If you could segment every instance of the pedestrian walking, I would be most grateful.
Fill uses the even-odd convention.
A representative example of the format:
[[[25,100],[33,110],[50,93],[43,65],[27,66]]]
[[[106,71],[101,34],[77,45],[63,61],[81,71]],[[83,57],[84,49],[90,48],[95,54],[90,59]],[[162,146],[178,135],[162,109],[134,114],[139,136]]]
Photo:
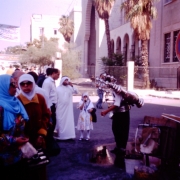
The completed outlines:
[[[59,87],[57,87],[57,97],[58,99],[56,109],[56,117],[57,121],[56,123],[55,132],[57,132],[57,136],[54,136],[54,138],[61,140],[63,140],[74,139],[75,137],[74,115],[73,110],[73,102],[72,95],[77,93],[77,89],[74,87],[70,81],[69,77],[65,76],[61,78],[61,79]]]
[[[96,83],[97,90],[97,94],[99,98],[96,104],[96,108],[99,109],[103,109],[102,105],[103,101],[104,91],[103,92],[102,87],[97,84]],[[103,74],[101,74],[100,77],[101,78]]]
[[[78,105],[78,107],[80,110],[80,112],[77,125],[77,130],[81,131],[80,132],[80,136],[79,140],[82,140],[84,137],[84,131],[86,131],[86,140],[88,141],[90,138],[90,130],[93,130],[93,124],[91,114],[90,114],[93,110],[94,106],[89,97],[87,92],[86,92],[84,93],[83,93],[82,97]]]

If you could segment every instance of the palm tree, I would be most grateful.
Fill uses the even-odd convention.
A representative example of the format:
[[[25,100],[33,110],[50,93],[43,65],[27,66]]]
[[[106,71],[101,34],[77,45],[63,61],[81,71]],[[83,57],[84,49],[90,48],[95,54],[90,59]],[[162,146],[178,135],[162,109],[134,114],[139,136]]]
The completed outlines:
[[[144,88],[149,88],[149,79],[148,60],[148,41],[150,38],[150,31],[152,27],[152,19],[155,19],[157,16],[157,11],[156,7],[154,7],[153,3],[158,0],[127,0],[121,4],[121,10],[124,9],[125,11],[125,13],[126,19],[130,21],[131,26],[134,30],[135,34],[141,42],[141,54],[143,70],[143,76]]]
[[[63,35],[65,40],[68,42],[70,42],[70,39],[74,31],[74,22],[68,17],[70,16],[66,16],[64,15],[60,18],[59,22],[60,26],[59,30],[62,35]]]
[[[105,23],[105,28],[107,40],[108,53],[108,57],[111,58],[112,56],[111,48],[110,35],[109,24],[109,20],[110,12],[114,4],[115,0],[94,0],[94,4],[97,12],[98,12],[99,18],[103,19]]]

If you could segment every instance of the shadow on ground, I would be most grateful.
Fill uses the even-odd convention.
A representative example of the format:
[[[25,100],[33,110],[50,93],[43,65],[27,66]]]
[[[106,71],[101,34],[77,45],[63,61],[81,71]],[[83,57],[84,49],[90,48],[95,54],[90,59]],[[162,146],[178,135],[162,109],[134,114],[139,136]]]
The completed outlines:
[[[48,172],[48,179],[51,180],[86,180],[126,180],[133,179],[132,175],[128,174],[123,170],[114,166],[113,163],[114,159],[114,155],[109,153],[110,149],[114,148],[114,144],[109,143],[109,144],[101,142],[101,144],[98,142],[100,141],[92,140],[88,141],[84,140],[83,141],[75,140],[69,140],[65,141],[58,141],[59,144],[61,148],[61,152],[59,155],[55,157],[51,157],[51,163],[47,166]],[[98,162],[90,162],[92,161],[92,157],[94,157],[95,153],[97,150],[99,146],[100,150],[103,147],[100,145],[104,145],[107,147],[107,156],[105,159]],[[112,142],[113,141],[109,139],[109,141],[111,141]]]

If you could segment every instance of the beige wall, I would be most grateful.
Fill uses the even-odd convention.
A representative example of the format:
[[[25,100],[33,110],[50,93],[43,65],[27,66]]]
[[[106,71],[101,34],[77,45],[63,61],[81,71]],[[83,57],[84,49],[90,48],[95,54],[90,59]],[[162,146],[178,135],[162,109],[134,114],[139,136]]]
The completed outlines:
[[[77,6],[75,6],[71,12],[70,14],[70,18],[73,20],[74,24],[74,32],[72,37],[71,38],[71,42],[75,43],[77,46],[81,45],[81,40],[82,36],[81,32],[82,24],[82,8]]]
[[[33,41],[35,39],[39,39],[40,35],[40,28],[42,28],[44,29],[43,33],[45,37],[49,39],[49,38],[54,37],[59,38],[59,46],[61,49],[65,41],[63,35],[57,30],[60,28],[59,21],[60,17],[59,16],[43,15],[32,15],[31,20],[31,40]],[[54,34],[54,30],[58,31],[57,32],[57,34]]]
[[[180,0],[173,0],[168,3],[163,3],[166,1],[162,0],[155,4],[157,8],[158,12],[158,16],[156,20],[153,20],[153,26],[150,34],[149,51],[149,59],[150,67],[175,67],[179,66],[179,62],[172,62],[173,40],[173,31],[180,30]],[[133,44],[135,43],[135,51],[137,56],[142,43],[138,41],[136,37],[134,37],[132,28],[131,28],[129,23],[124,19],[124,13],[120,11],[120,5],[125,0],[116,0],[109,19],[110,30],[111,40],[114,40],[115,51],[116,49],[117,43],[117,38],[120,37],[121,41],[121,52],[123,52],[123,48],[127,42],[128,44],[128,53],[127,55],[129,60],[131,56],[131,49]],[[92,0],[82,0],[82,24],[80,32],[81,32],[82,57],[84,65],[82,70],[85,71],[87,67],[88,51],[88,43],[90,35],[90,28],[91,14]],[[104,22],[99,18],[96,11],[95,19],[96,39],[96,75],[101,74],[101,66],[102,64],[100,58],[107,55],[107,44],[106,39]],[[164,34],[169,32],[171,33],[171,58],[170,63],[164,63]],[[171,78],[171,82],[175,88],[176,85],[176,80]],[[168,80],[164,78],[164,82]],[[159,74],[157,72],[157,79]]]

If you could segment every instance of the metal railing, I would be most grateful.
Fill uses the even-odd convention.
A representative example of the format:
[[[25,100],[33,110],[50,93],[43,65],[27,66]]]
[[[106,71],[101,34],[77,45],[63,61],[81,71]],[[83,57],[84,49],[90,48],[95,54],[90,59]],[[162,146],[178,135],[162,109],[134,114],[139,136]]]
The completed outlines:
[[[149,76],[150,82],[150,88],[161,89],[180,89],[180,68],[176,67],[148,67]],[[124,85],[126,84],[127,78],[127,66],[105,66],[104,68],[104,72],[105,71],[116,78],[119,84]],[[135,66],[134,69],[134,80],[135,82],[139,82],[138,84],[142,84],[140,83],[143,82],[143,76],[144,68],[141,66]],[[88,73],[89,77],[95,77],[95,66],[88,66]],[[135,83],[135,87],[136,85],[137,83]]]

